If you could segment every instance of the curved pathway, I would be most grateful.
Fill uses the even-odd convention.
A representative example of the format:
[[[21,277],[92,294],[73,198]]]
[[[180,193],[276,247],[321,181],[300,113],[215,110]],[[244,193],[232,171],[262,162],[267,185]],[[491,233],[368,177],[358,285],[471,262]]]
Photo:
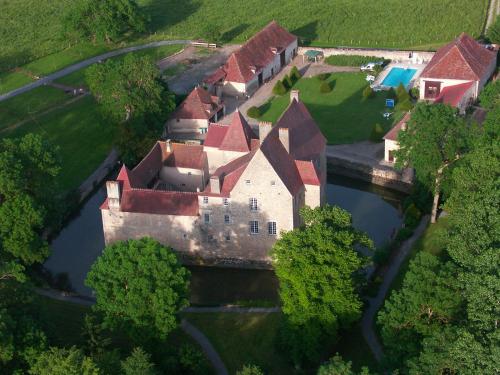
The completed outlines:
[[[111,51],[76,63],[65,68],[43,77],[36,81],[24,86],[1,95],[0,96],[0,102],[44,85],[50,82],[100,61],[127,53],[141,50],[149,48],[152,48],[169,45],[175,45],[179,44],[183,45],[192,43],[192,40],[170,40],[168,41],[161,41],[153,42],[141,45],[133,46]]]
[[[406,259],[415,243],[420,237],[426,229],[429,219],[429,215],[425,215],[411,237],[402,244],[398,252],[398,253],[389,266],[382,283],[376,296],[369,299],[369,305],[363,315],[361,323],[363,336],[370,348],[374,356],[379,363],[383,357],[383,350],[378,338],[377,334],[374,329],[374,323],[377,312],[379,311],[384,301],[392,283],[405,259]]]
[[[192,337],[201,347],[205,354],[212,364],[218,375],[228,375],[228,372],[222,360],[213,346],[208,339],[203,333],[190,323],[186,320],[184,318],[181,322],[181,327],[185,333]]]

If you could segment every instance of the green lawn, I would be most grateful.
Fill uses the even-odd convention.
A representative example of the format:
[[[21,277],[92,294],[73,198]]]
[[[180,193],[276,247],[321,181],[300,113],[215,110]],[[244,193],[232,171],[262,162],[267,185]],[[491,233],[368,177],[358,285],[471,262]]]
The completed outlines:
[[[365,80],[366,74],[362,73],[334,73],[327,80],[334,89],[329,93],[320,93],[319,88],[322,81],[315,77],[311,78],[302,78],[295,84],[294,89],[300,90],[300,97],[310,112],[330,144],[342,144],[362,141],[368,139],[374,125],[379,122],[387,132],[394,121],[383,119],[382,114],[385,110],[385,93],[379,91],[373,99],[363,99],[362,92],[367,85]],[[275,123],[289,103],[289,94],[279,97],[275,97],[261,107],[261,120]]]
[[[233,375],[246,364],[255,364],[262,368],[267,375],[280,374],[292,374],[293,370],[283,354],[278,351],[276,341],[281,318],[281,314],[274,313],[264,314],[213,313],[205,313],[201,314],[191,313],[185,315],[188,321],[197,327],[206,335],[217,351],[226,365],[230,374]]]
[[[63,108],[58,109],[46,115],[35,118],[13,131],[1,134],[1,136],[21,136],[30,132],[43,134],[48,141],[59,147],[62,165],[62,169],[59,177],[62,190],[76,189],[100,164],[111,150],[114,139],[114,128],[101,117],[97,105],[92,97],[85,97]]]
[[[409,0],[387,0],[376,2],[363,2],[355,0],[310,0],[306,6],[302,0],[289,0],[285,2],[270,2],[266,0],[236,0],[232,1],[206,0],[167,1],[147,0],[138,0],[139,4],[151,18],[150,34],[139,37],[128,36],[122,42],[128,44],[155,39],[202,38],[207,24],[215,25],[222,32],[224,41],[243,41],[247,39],[271,20],[275,19],[307,43],[319,46],[350,45],[355,46],[403,48],[411,49],[434,48],[451,40],[464,31],[476,36],[481,34],[487,12],[488,0],[422,0],[417,2]],[[76,2],[68,0],[10,0],[2,2],[0,17],[0,33],[2,44],[0,51],[0,68],[4,70],[61,52],[57,58],[45,60],[39,67],[36,62],[32,69],[42,71],[53,69],[57,65],[96,54],[104,49],[117,48],[121,43],[110,45],[87,45],[81,55],[74,57],[74,51],[81,51],[80,46],[76,46],[64,38],[61,19]],[[230,13],[230,17],[220,16]]]
[[[0,102],[0,130],[12,125],[18,122],[34,116],[56,105],[60,104],[72,98],[61,90],[48,86],[42,86],[2,102]]]

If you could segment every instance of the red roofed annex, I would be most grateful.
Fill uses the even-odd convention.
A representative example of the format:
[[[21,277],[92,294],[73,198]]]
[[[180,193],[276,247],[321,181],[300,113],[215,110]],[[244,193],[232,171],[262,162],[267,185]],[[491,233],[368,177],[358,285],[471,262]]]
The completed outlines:
[[[158,141],[139,164],[131,170],[123,166],[116,180],[107,182],[107,198],[101,208],[106,243],[149,236],[169,245],[187,257],[200,257],[213,263],[231,261],[269,264],[268,252],[283,230],[290,230],[300,225],[299,210],[305,205],[315,207],[324,204],[326,180],[326,141],[307,109],[300,100],[298,91],[292,90],[288,107],[274,126],[270,123],[260,123],[257,136],[239,111],[234,112],[230,125],[213,124],[209,127],[205,143],[201,145],[173,143],[169,141]]]

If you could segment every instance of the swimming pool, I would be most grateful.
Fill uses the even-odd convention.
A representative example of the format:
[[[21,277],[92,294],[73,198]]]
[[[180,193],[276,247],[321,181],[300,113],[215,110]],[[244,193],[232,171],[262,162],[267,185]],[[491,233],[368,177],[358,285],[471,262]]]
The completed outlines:
[[[414,75],[418,69],[393,67],[384,79],[381,85],[396,88],[401,82],[406,88]]]

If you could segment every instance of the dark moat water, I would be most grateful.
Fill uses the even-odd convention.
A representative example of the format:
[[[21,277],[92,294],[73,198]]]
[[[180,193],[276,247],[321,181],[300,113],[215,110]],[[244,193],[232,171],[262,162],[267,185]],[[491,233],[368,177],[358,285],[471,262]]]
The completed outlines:
[[[92,295],[92,291],[83,284],[89,269],[104,247],[104,240],[99,207],[105,199],[105,190],[103,186],[85,204],[78,215],[74,217],[51,243],[52,254],[45,263],[45,267],[55,275],[59,273],[67,273],[72,286],[76,293],[88,296]],[[381,245],[390,240],[391,236],[401,225],[402,219],[400,208],[403,195],[369,184],[334,175],[328,178],[327,194],[329,203],[337,205],[351,212],[354,226],[358,229],[367,232],[377,245]],[[277,300],[277,281],[272,271],[260,270],[251,270],[205,267],[189,267],[192,273],[191,288],[191,299],[193,304],[212,304],[229,303],[241,300]]]

